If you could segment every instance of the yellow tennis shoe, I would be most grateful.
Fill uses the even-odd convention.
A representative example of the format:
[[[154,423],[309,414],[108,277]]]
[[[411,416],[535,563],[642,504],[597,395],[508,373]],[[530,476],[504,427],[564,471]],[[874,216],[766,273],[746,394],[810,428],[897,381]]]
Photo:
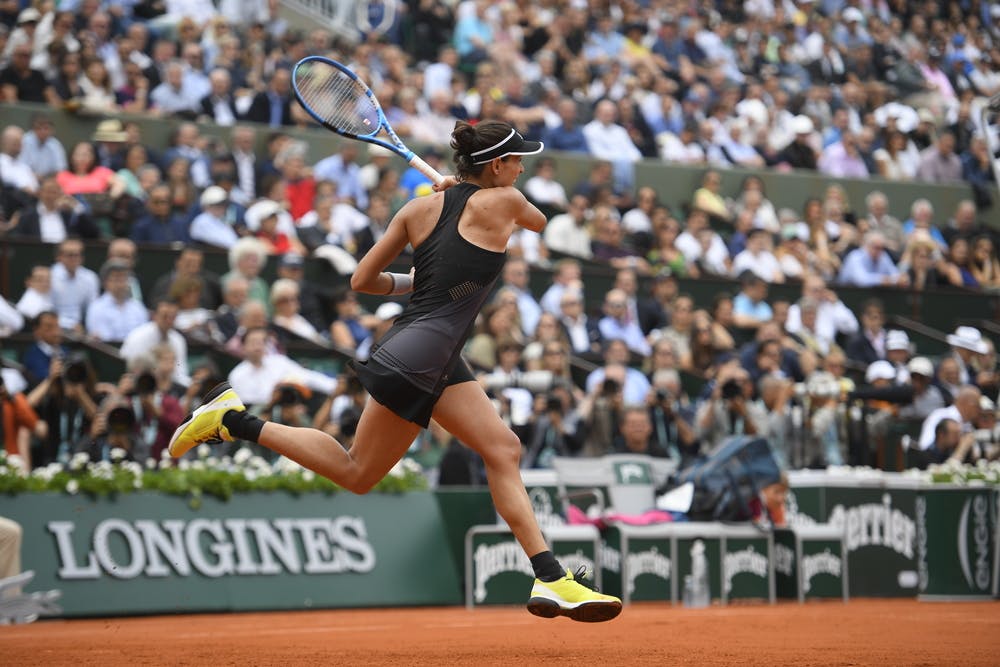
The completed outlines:
[[[622,609],[621,599],[613,596],[602,594],[592,588],[585,580],[585,571],[582,567],[574,574],[567,570],[565,576],[553,582],[545,582],[536,578],[527,605],[528,611],[537,616],[548,618],[559,616],[565,616],[573,620],[583,622],[599,622],[611,620],[619,615]]]
[[[186,417],[175,431],[167,448],[171,456],[180,457],[200,443],[235,440],[222,423],[222,418],[229,410],[244,411],[246,407],[228,382],[222,382],[204,396],[202,405]]]

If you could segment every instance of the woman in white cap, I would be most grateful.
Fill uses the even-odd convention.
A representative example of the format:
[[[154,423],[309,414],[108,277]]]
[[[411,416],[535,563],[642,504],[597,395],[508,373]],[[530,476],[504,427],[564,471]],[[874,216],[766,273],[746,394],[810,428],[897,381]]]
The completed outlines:
[[[541,232],[546,218],[513,185],[524,170],[520,156],[541,152],[542,143],[525,140],[513,127],[501,121],[481,121],[475,126],[458,121],[451,137],[457,174],[435,186],[436,194],[412,200],[395,216],[385,234],[361,260],[350,282],[355,290],[387,296],[413,293],[407,306],[365,363],[355,364],[360,380],[372,397],[366,404],[350,451],[324,432],[263,422],[246,411],[240,398],[225,382],[205,396],[205,402],[175,433],[169,449],[175,457],[210,439],[255,441],[313,470],[355,493],[366,493],[400,460],[420,431],[433,419],[483,457],[494,506],[510,527],[530,561],[536,577],[528,604],[529,612],[544,617],[566,616],[579,621],[607,621],[621,613],[621,600],[586,588],[577,575],[562,567],[548,547],[539,528],[519,472],[521,441],[503,422],[460,354],[472,325],[503,270],[509,236],[517,226]],[[384,270],[410,245],[414,248],[414,269],[408,274],[389,273]]]

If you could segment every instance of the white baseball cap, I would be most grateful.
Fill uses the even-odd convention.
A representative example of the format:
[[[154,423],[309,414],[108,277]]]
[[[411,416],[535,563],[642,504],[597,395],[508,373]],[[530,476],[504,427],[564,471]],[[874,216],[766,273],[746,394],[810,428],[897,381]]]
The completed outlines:
[[[866,382],[870,384],[878,380],[894,380],[896,376],[896,370],[890,362],[883,360],[878,360],[868,366],[865,376]]]
[[[218,186],[209,186],[202,194],[199,201],[202,208],[214,205],[222,204],[228,201],[228,195],[224,189]]]
[[[934,368],[932,363],[927,357],[915,357],[909,361],[906,366],[911,375],[920,375],[931,379],[934,375]]]
[[[887,333],[886,340],[886,351],[899,350],[905,350],[909,351],[910,347],[910,341],[905,331],[899,330],[891,330]]]

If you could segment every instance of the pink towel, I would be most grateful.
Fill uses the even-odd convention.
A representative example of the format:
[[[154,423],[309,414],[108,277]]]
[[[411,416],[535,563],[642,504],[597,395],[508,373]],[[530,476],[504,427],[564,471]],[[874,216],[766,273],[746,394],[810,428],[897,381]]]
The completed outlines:
[[[669,512],[653,509],[638,515],[633,515],[610,513],[598,518],[590,519],[581,508],[571,505],[567,511],[567,523],[573,525],[587,524],[596,526],[603,529],[609,524],[618,523],[629,525],[648,525],[673,521],[673,517]]]

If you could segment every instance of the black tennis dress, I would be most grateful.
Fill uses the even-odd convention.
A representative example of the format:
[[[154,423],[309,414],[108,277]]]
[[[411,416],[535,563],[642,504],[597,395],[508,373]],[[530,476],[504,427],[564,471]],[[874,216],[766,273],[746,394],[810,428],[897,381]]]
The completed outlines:
[[[391,328],[373,350],[368,361],[354,364],[361,382],[375,400],[406,420],[427,427],[437,400],[447,386],[475,379],[471,370],[461,356],[461,351],[481,308],[489,296],[506,260],[506,253],[491,251],[472,244],[459,234],[458,221],[469,197],[480,189],[477,185],[461,183],[445,190],[442,211],[434,229],[414,252],[415,284],[409,303]]]

